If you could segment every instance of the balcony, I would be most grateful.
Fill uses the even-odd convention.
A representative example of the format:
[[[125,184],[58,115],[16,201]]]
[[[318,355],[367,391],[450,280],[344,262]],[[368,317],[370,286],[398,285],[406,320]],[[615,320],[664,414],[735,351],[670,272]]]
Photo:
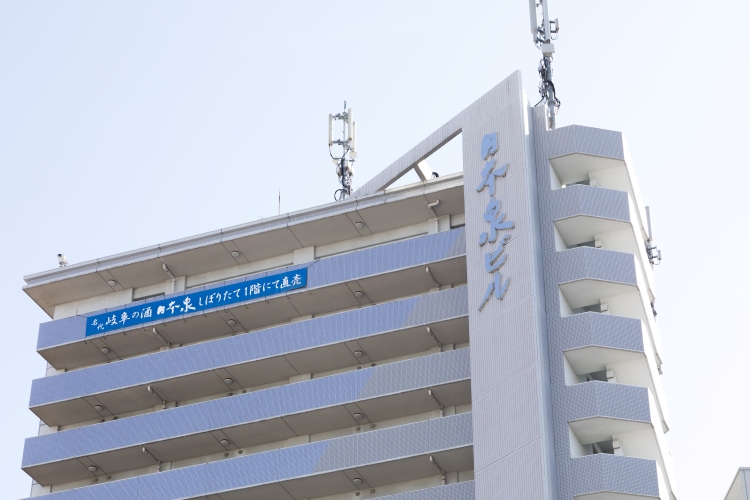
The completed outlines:
[[[612,440],[614,435],[650,429],[652,422],[647,389],[597,381],[582,384],[562,388],[562,397],[570,408],[566,413],[566,419],[570,428],[570,452],[572,458],[597,453],[596,444]]]
[[[628,197],[625,193],[579,185],[575,185],[563,190],[548,192],[548,202],[550,206],[550,215],[562,241],[564,248],[557,248],[558,252],[599,239],[601,235],[620,232],[626,230],[632,231]],[[608,246],[604,248],[614,249]]]
[[[438,410],[437,401],[447,408],[471,403],[469,348],[443,353],[235,396],[45,435],[27,439],[22,468],[42,485],[74,481],[148,467],[153,460],[140,449],[146,445],[151,455],[163,462],[171,462],[282,441],[299,436],[319,434]],[[88,464],[95,467],[94,474],[87,468]]]
[[[661,470],[654,460],[643,459],[609,454],[598,454],[572,459],[558,459],[558,464],[569,479],[561,488],[560,496],[580,500],[672,500]]]
[[[52,493],[48,498],[54,500],[71,498],[71,492],[77,498],[116,498],[120,500],[136,500],[141,492],[158,492],[160,500],[171,500],[208,497],[219,494],[226,500],[238,500],[244,498],[269,498],[292,499],[312,498],[356,491],[364,487],[372,488],[436,475],[436,469],[430,461],[431,455],[445,472],[473,470],[471,413],[459,415],[431,420],[250,455],[95,485],[69,492]]]
[[[429,324],[433,335],[443,344],[461,344],[469,341],[467,309],[466,286],[452,289],[259,331],[179,348],[37,379],[32,382],[30,409],[49,426],[67,425],[105,418],[154,407],[157,402],[147,390],[149,385],[167,401],[184,401],[286,381],[291,377],[307,373],[322,373],[423,352],[436,347],[435,341],[426,330]],[[104,407],[99,411],[94,410],[97,405]]]
[[[461,344],[469,341],[468,328],[466,286],[447,290],[231,337],[37,379],[32,382],[30,409],[50,426],[75,424],[151,408],[158,402],[146,389],[150,386],[167,401],[185,401],[287,381],[294,376],[347,369],[426,351],[438,347],[426,328],[429,324],[434,337],[444,344]],[[97,405],[104,407],[99,411],[94,410]]]
[[[613,455],[653,460],[662,472],[667,471],[665,477],[667,487],[672,490],[671,484],[674,478],[671,454],[665,440],[663,431],[659,422],[660,418],[652,394],[645,388],[594,381],[566,387],[558,386],[555,392],[560,401],[568,428],[570,457],[574,460],[593,455]],[[556,438],[561,442],[563,433],[556,433]]]
[[[599,248],[633,254],[638,260],[649,291],[650,301],[655,299],[653,272],[645,252],[645,235],[631,223],[638,220],[631,198],[625,193],[582,185],[573,185],[564,190],[550,191],[545,194],[550,216],[554,222],[554,247],[558,251],[584,246]]]
[[[175,345],[199,342],[284,323],[309,315],[322,315],[426,292],[436,286],[424,269],[428,264],[432,273],[442,285],[457,285],[466,283],[465,238],[462,228],[321,259],[308,265],[308,287],[284,294],[234,304],[229,307],[189,314],[166,321],[159,321],[85,338],[85,318],[105,311],[40,324],[38,351],[54,368],[68,370],[157,351],[164,346],[161,340],[152,334],[152,328],[157,327],[163,339]],[[211,286],[216,287],[231,283],[223,282]],[[185,291],[172,295],[179,298]]]
[[[562,318],[587,312],[593,312],[640,319],[648,328],[654,353],[657,359],[657,366],[661,364],[661,350],[660,335],[656,324],[647,286],[638,270],[638,263],[633,255],[625,253],[587,247],[581,247],[561,252],[545,252],[545,269],[551,270],[555,275],[553,279],[558,283],[557,290],[548,286],[546,290],[548,306],[557,307]]]
[[[426,184],[392,193],[378,193],[266,219],[94,260],[34,274],[24,278],[27,283],[23,290],[52,317],[56,304],[84,299],[131,288],[141,288],[164,283],[168,277],[161,267],[164,263],[177,276],[192,276],[234,267],[239,267],[292,252],[302,248],[344,241],[424,222],[433,217],[427,204],[440,198],[440,215],[463,213],[463,178],[458,175],[441,177]],[[358,228],[355,222],[362,222],[363,226]],[[115,284],[110,286],[107,280],[113,280]],[[238,252],[236,258],[231,252]]]
[[[604,188],[628,192],[633,196],[634,178],[629,165],[630,161],[629,154],[621,133],[602,129],[573,125],[548,132],[548,153],[551,169],[550,173],[552,190],[579,183],[593,184]]]
[[[549,333],[551,353],[563,353],[550,356],[550,362],[552,383],[563,383],[569,386],[595,380],[647,388],[655,396],[664,433],[668,431],[668,410],[665,396],[658,370],[658,358],[653,350],[647,328],[641,320],[589,312],[563,318],[554,319]]]
[[[608,311],[612,314],[645,319],[645,313],[640,305],[639,286],[634,257],[630,254],[586,247],[582,247],[562,252],[546,253],[545,258],[548,262],[544,267],[555,272],[554,280],[558,285],[558,299],[553,292],[548,301],[553,304],[559,300],[560,312],[563,317],[586,312],[586,308],[599,309],[594,312],[605,311],[599,306],[604,302],[612,303]]]

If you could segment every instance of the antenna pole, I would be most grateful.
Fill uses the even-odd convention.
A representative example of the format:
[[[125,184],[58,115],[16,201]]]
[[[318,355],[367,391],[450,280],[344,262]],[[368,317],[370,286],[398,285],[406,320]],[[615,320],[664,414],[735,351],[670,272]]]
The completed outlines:
[[[354,170],[353,165],[357,155],[355,148],[356,142],[355,132],[356,128],[353,119],[353,112],[351,108],[347,109],[347,102],[344,100],[344,109],[342,113],[329,115],[329,151],[334,144],[342,146],[342,154],[337,158],[330,150],[330,155],[336,168],[336,173],[342,187],[334,192],[334,200],[340,201],[350,196],[352,191],[352,178],[354,174]],[[333,140],[333,123],[337,120],[342,120],[342,138]]]
[[[545,101],[546,112],[549,129],[556,129],[556,116],[561,103],[557,97],[552,78],[553,72],[552,67],[553,55],[555,51],[552,41],[558,38],[551,35],[559,33],[559,22],[556,18],[553,22],[549,17],[547,0],[530,0],[531,27],[535,45],[541,50],[543,57],[540,61],[538,69],[541,80],[539,87],[541,99],[537,105]],[[538,25],[538,7],[541,7],[542,15],[542,22]]]
[[[661,250],[658,249],[653,239],[651,222],[650,207],[646,206],[645,209],[647,218],[647,222],[648,238],[645,243],[646,251],[648,259],[652,267],[660,264],[662,259],[661,254]]]

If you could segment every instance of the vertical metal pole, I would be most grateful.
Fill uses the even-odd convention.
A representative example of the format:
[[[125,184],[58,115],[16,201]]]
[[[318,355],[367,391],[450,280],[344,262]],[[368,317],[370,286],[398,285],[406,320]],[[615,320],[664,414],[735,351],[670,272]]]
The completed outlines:
[[[554,86],[548,84],[547,89],[547,100],[546,105],[549,118],[549,129],[556,129],[555,101],[555,97]],[[552,77],[552,55],[545,55],[544,57],[547,68],[546,72],[547,74],[547,79],[551,81]],[[546,29],[549,29],[549,23],[545,18]],[[545,5],[546,7],[546,0]]]
[[[556,126],[555,105],[555,96],[554,87],[551,83],[552,79],[552,54],[543,54],[545,70],[545,79],[550,83],[546,86],[546,103],[549,128],[554,130]],[[543,22],[542,27],[543,31],[542,38],[542,44],[551,44],[551,35],[550,20],[548,12],[548,4],[547,0],[541,0],[543,15]]]
[[[543,26],[544,34],[543,32],[544,43],[550,43],[551,39],[550,26],[550,22],[548,13],[548,9],[547,0],[542,0],[543,20]]]
[[[342,187],[344,192],[344,196],[342,196],[342,199],[349,195],[348,185],[346,175],[346,170],[345,166],[346,162],[345,158],[346,154],[346,125],[347,121],[346,118],[342,118],[342,156],[340,164],[341,177]],[[346,101],[344,101],[344,109],[342,115],[346,113]]]
[[[342,194],[342,201],[346,196],[345,173],[344,163],[344,160],[343,153],[339,163],[339,170],[341,174]]]

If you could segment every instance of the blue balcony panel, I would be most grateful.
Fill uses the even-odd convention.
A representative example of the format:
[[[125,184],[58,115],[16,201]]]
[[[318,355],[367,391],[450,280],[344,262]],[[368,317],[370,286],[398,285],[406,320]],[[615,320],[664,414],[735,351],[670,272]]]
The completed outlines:
[[[361,362],[344,343],[356,341],[371,362],[428,350],[436,345],[426,331],[426,325],[430,325],[435,336],[444,344],[468,342],[467,297],[465,286],[446,290],[248,333],[82,369],[33,380],[29,407],[48,425],[66,425],[149,408],[157,402],[147,390],[149,384],[167,401],[183,401],[284,380],[301,373],[317,373],[354,366]],[[225,369],[235,382],[231,387],[224,384]],[[100,403],[106,410],[101,414],[92,407]]]
[[[576,458],[557,458],[557,469],[560,498],[582,499],[595,498],[652,498],[657,499],[666,497],[660,496],[657,466],[656,461],[646,459],[612,455],[604,453]]]
[[[73,369],[104,362],[116,355],[123,358],[158,350],[162,344],[151,332],[155,326],[169,342],[183,344],[207,340],[235,332],[259,329],[309,314],[322,315],[359,306],[360,302],[346,283],[356,283],[358,288],[365,293],[369,302],[381,302],[424,292],[435,286],[422,267],[429,264],[442,284],[461,284],[466,282],[466,268],[462,260],[465,253],[465,237],[463,228],[414,238],[325,258],[302,265],[308,268],[308,287],[275,296],[235,303],[226,307],[203,311],[93,336],[85,338],[85,322],[78,319],[55,320],[40,325],[37,349],[40,354],[57,369]],[[254,279],[258,276],[249,276],[211,285],[217,287],[232,282]],[[170,294],[177,299],[198,289]],[[109,311],[105,310],[81,315],[89,317]],[[232,318],[237,324],[231,327],[226,322]],[[279,271],[296,269],[300,266],[290,266]],[[110,350],[106,355],[101,352],[102,346]]]
[[[149,466],[151,460],[140,452],[145,445],[154,456],[167,463],[287,439],[300,435],[315,434],[435,410],[437,406],[428,393],[429,388],[443,405],[454,406],[470,403],[470,352],[467,348],[344,373],[268,389],[68,430],[27,439],[22,467],[40,484],[56,484],[89,477],[89,473],[77,459],[85,457],[107,475]],[[361,447],[371,451],[401,445],[406,437],[394,435],[392,444],[376,443]],[[210,431],[220,431],[231,440],[231,445],[222,446]],[[372,439],[377,434],[361,434],[363,440]],[[357,412],[363,415],[358,421],[352,414]]]
[[[469,413],[422,422],[250,455],[75,489],[49,495],[50,500],[68,500],[114,498],[121,500],[162,500],[195,499],[218,494],[225,500],[234,500],[258,493],[272,493],[286,491],[299,498],[323,496],[356,491],[358,488],[346,472],[354,468],[365,485],[372,487],[435,476],[436,470],[429,460],[431,454],[447,472],[472,469],[472,421]],[[467,499],[471,485],[454,485],[391,496],[395,500],[420,500],[424,498]],[[389,442],[392,446],[376,444]]]

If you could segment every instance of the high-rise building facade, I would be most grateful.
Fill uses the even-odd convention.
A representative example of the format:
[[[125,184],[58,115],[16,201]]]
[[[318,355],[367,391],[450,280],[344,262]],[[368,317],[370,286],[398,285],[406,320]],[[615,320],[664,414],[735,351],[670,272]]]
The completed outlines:
[[[725,497],[725,500],[746,500],[750,499],[750,488],[748,483],[750,483],[750,468],[740,467]]]
[[[38,351],[49,363],[47,376],[33,381],[29,408],[41,419],[39,435],[26,440],[22,468],[34,479],[31,496],[50,495],[50,499],[280,499],[458,499],[670,500],[676,498],[671,455],[664,436],[668,429],[666,402],[659,376],[663,356],[654,312],[654,278],[646,250],[647,218],[622,134],[578,125],[549,130],[543,108],[532,108],[523,92],[519,73],[514,73],[343,201],[28,276],[25,292],[53,318],[39,328]],[[461,173],[432,178],[420,167],[422,182],[390,189],[389,185],[459,134],[464,153]]]

